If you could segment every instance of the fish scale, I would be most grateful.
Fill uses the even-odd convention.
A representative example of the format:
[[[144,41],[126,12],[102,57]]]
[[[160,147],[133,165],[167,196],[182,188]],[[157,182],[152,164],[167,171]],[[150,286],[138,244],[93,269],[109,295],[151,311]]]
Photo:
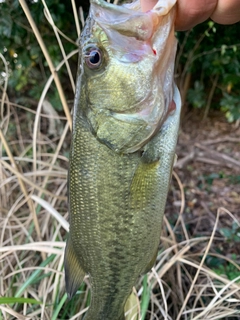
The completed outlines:
[[[162,45],[167,46],[168,57],[164,57],[163,61],[174,61],[176,43],[172,23],[173,16],[172,12],[160,19],[164,32],[162,36],[157,26],[154,34],[151,30],[146,34],[152,35],[152,39],[136,40],[142,36],[135,35],[136,48],[146,48],[140,51],[127,45],[116,56],[111,33],[110,12],[114,16],[118,14],[118,28],[115,24],[114,34],[125,44],[132,41],[133,33],[139,30],[134,26],[128,33],[124,23],[127,17],[131,20],[129,25],[134,24],[134,12],[132,4],[130,8],[108,4],[101,0],[92,0],[89,19],[80,42],[80,69],[77,80],[73,119],[73,129],[68,180],[69,198],[70,228],[65,251],[65,266],[66,288],[70,298],[74,295],[81,284],[85,274],[89,275],[91,287],[91,304],[84,320],[124,320],[124,306],[139,276],[149,271],[153,265],[157,255],[160,238],[162,220],[170,181],[178,133],[180,113],[180,97],[177,89],[173,83],[173,66],[167,64],[164,70],[164,74],[156,72],[156,68],[163,68],[159,61],[162,54]],[[136,11],[137,17],[136,23],[150,17]],[[157,41],[158,46],[151,43],[158,33],[163,37],[162,41]],[[99,53],[93,63],[89,59],[91,51]],[[128,60],[128,50],[133,50],[135,61]],[[171,100],[174,100],[176,107],[168,109]],[[152,44],[157,48],[155,53],[151,48]],[[150,85],[144,85],[149,78]],[[165,87],[163,99],[164,82]]]

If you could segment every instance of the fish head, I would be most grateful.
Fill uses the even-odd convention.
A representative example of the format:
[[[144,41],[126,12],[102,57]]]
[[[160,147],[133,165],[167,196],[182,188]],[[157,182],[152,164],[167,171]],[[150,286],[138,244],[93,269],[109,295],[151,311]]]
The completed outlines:
[[[114,151],[120,153],[131,153],[141,149],[160,128],[168,112],[168,108],[172,98],[174,61],[176,46],[172,21],[174,14],[169,12],[171,8],[158,7],[146,13],[141,12],[140,5],[138,1],[128,5],[120,6],[108,3],[102,0],[92,0],[89,15],[82,34],[80,42],[81,93],[85,98],[85,108],[83,112],[93,133],[98,140]]]

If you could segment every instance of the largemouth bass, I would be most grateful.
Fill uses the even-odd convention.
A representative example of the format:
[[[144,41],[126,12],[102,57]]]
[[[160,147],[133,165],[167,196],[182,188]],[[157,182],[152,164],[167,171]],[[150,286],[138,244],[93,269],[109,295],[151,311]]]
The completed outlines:
[[[173,74],[176,45],[173,22],[174,16],[174,0],[159,1],[153,10],[146,13],[141,12],[139,1],[121,6],[110,4],[102,0],[91,0],[90,12],[81,36],[80,45],[79,71],[77,79],[77,88],[74,105],[72,138],[69,174],[69,196],[70,230],[65,251],[65,263],[66,287],[69,297],[73,297],[87,273],[89,276],[91,287],[91,305],[84,320],[124,320],[124,306],[138,277],[151,269],[156,259],[160,238],[161,226],[172,170],[178,133],[180,113],[180,96],[173,82]]]

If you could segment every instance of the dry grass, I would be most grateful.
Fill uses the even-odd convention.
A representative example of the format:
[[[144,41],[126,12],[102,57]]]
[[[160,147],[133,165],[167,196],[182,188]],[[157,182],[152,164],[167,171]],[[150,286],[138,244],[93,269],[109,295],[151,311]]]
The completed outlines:
[[[63,265],[63,253],[68,226],[67,219],[67,190],[66,185],[69,144],[70,112],[52,63],[49,64],[52,73],[42,93],[36,111],[13,103],[7,94],[7,80],[1,88],[0,159],[0,302],[0,319],[62,319],[76,319],[86,312],[89,302],[89,287],[87,278],[73,301],[68,301],[65,292]],[[239,222],[225,208],[219,208],[214,228],[209,235],[191,239],[184,221],[184,191],[178,176],[174,174],[181,196],[181,206],[177,221],[172,223],[165,217],[160,249],[156,264],[151,273],[140,279],[135,291],[135,301],[137,300],[137,310],[142,312],[142,319],[190,320],[205,319],[240,319],[240,275],[231,281],[224,275],[219,275],[210,269],[206,263],[207,257],[214,256],[234,265],[240,274],[240,266],[229,257],[218,254],[215,249],[216,245],[220,246],[225,240],[216,233],[220,216],[224,215],[233,220],[240,226]],[[48,91],[55,79],[64,107],[65,117],[59,116],[49,103],[46,110]],[[55,69],[67,68],[74,93],[75,89],[67,59],[78,52],[65,53],[61,41],[61,34],[55,25],[44,1],[43,2],[47,18],[54,28],[64,60]],[[76,29],[80,30],[76,9],[72,0]],[[19,0],[30,20],[31,16],[26,7],[25,1]],[[2,55],[2,64],[6,72],[8,67]],[[43,46],[41,36],[38,41]]]

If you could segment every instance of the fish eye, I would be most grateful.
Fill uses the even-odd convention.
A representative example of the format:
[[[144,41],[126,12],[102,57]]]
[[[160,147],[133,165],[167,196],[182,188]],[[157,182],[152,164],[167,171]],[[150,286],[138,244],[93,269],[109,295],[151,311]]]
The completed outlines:
[[[100,67],[102,63],[102,55],[101,51],[97,48],[91,48],[87,53],[86,51],[85,57],[85,61],[87,65],[90,69],[96,69]]]

